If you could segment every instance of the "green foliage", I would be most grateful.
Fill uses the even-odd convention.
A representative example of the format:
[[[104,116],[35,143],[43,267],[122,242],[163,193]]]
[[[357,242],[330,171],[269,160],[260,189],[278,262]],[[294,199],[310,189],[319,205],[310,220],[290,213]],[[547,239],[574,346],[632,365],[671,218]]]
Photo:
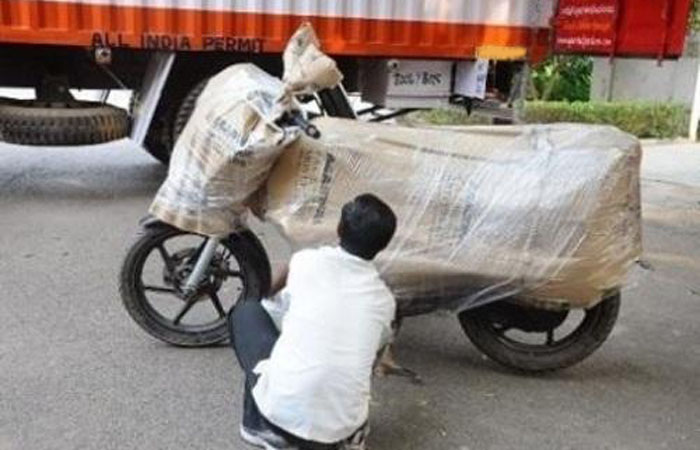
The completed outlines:
[[[525,103],[523,114],[526,123],[546,123],[565,122],[607,124],[612,125],[641,138],[671,138],[686,135],[689,121],[689,111],[682,104],[642,102],[552,102],[534,101]],[[439,125],[471,125],[488,123],[489,119],[475,114],[468,116],[465,112],[455,109],[436,109],[413,113],[405,119],[409,123]]]
[[[691,6],[690,13],[688,19],[688,32],[700,32],[700,0],[693,0]]]
[[[642,138],[668,138],[686,135],[689,117],[687,109],[683,105],[670,103],[634,102],[546,102],[537,101],[525,103],[524,118],[527,123],[575,122],[609,124]]]
[[[529,98],[537,100],[554,101],[585,101],[589,99],[593,63],[591,57],[581,56],[559,55],[550,58],[533,69],[528,94]]]
[[[464,109],[451,108],[445,109],[432,109],[416,111],[408,115],[403,121],[410,124],[414,123],[418,124],[441,125],[479,125],[490,124],[490,119],[476,114],[469,115]]]

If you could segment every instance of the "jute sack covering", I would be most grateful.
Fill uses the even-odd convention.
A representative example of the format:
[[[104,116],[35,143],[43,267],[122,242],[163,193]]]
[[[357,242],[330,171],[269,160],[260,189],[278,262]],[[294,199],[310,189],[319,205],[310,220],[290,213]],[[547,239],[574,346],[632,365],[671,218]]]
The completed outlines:
[[[247,207],[256,191],[264,184],[270,169],[282,150],[299,137],[300,129],[293,127],[280,127],[274,122],[285,112],[300,108],[294,97],[301,93],[308,93],[337,85],[342,77],[334,62],[319,50],[318,41],[311,27],[306,24],[301,26],[291,38],[283,56],[285,68],[284,81],[275,78],[252,64],[233,65],[211,78],[198,100],[192,115],[177,141],[171,159],[167,178],[159,190],[150,208],[150,213],[161,220],[183,230],[206,235],[226,235],[244,226]]]

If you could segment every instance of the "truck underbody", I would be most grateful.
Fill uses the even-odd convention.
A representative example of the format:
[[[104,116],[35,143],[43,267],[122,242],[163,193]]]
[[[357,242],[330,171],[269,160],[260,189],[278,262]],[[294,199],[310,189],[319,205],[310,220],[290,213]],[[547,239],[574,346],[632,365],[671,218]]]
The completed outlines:
[[[14,143],[34,145],[69,145],[97,143],[128,136],[162,162],[167,162],[175,141],[194,106],[195,100],[208,78],[232,64],[246,62],[255,64],[275,76],[281,76],[283,67],[280,54],[213,52],[174,52],[119,48],[102,48],[90,49],[66,46],[8,44],[0,46],[0,87],[35,88],[36,100],[20,102],[7,99],[0,100],[0,123],[4,130],[2,139]],[[344,77],[342,91],[320,93],[317,100],[324,113],[332,116],[353,117],[354,113],[343,92],[360,93],[375,105],[364,111],[376,115],[376,120],[387,118],[418,108],[464,103],[465,97],[453,94],[456,61],[424,61],[423,84],[434,85],[434,77],[443,76],[442,85],[420,96],[404,95],[400,92],[392,94],[390,75],[403,60],[337,56],[336,61]],[[91,89],[104,90],[125,89],[134,91],[128,113],[105,105],[87,104],[73,100],[69,89]],[[500,70],[508,76],[492,77],[491,83],[506,91],[510,88],[513,67],[519,68],[523,63],[515,62],[506,70]],[[383,115],[376,114],[384,105],[393,108]],[[82,116],[106,116],[104,120],[88,120]],[[70,133],[55,131],[62,126],[68,126]],[[80,134],[70,124],[79,125]],[[54,128],[54,136],[46,132]]]

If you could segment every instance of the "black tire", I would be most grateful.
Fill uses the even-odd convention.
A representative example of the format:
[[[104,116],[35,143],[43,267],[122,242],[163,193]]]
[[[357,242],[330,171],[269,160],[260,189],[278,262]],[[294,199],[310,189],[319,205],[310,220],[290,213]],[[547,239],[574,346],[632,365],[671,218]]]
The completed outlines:
[[[500,331],[494,322],[493,315],[488,312],[489,306],[459,313],[459,321],[465,333],[473,344],[487,356],[500,364],[519,371],[530,372],[545,372],[569,367],[583,360],[600,347],[610,334],[618,316],[620,305],[620,295],[616,292],[585,312],[584,318],[576,328],[562,339],[551,344],[533,344],[516,342],[506,337],[504,332]],[[549,312],[530,307],[518,305],[526,315],[537,314],[537,310],[543,315]]]
[[[198,347],[210,345],[224,341],[229,337],[225,315],[218,320],[204,326],[193,327],[168,321],[154,309],[145,295],[141,279],[141,272],[148,256],[162,242],[175,236],[191,234],[166,225],[160,225],[144,229],[130,248],[123,262],[120,274],[120,292],[124,306],[131,317],[142,329],[159,340],[178,346],[189,347]],[[270,283],[270,266],[261,246],[252,233],[245,232],[241,234],[232,235],[221,243],[232,253],[238,263],[243,287],[238,301],[258,301],[267,293]]]
[[[176,142],[195,108],[197,99],[206,86],[209,79],[208,76],[190,88],[180,100],[175,94],[169,99],[164,99],[164,103],[159,108],[148,131],[145,141],[145,148],[151,155],[163,164],[168,165]],[[129,109],[133,114],[136,103],[133,98]],[[182,92],[182,88],[178,86],[175,92]]]
[[[144,146],[148,153],[160,162],[167,166],[169,163],[174,145],[172,138],[172,121],[173,113],[172,109],[168,109],[157,117],[154,117],[145,139]]]
[[[196,102],[199,97],[205,88],[210,78],[206,78],[194,86],[187,94],[181,103],[175,115],[172,130],[172,141],[175,143],[184,129],[192,114],[196,106]]]
[[[127,112],[114,106],[93,102],[73,102],[56,107],[32,100],[21,100],[1,99],[0,104],[0,139],[6,142],[27,145],[44,145],[59,146],[96,144],[120,139],[128,135],[129,123]]]

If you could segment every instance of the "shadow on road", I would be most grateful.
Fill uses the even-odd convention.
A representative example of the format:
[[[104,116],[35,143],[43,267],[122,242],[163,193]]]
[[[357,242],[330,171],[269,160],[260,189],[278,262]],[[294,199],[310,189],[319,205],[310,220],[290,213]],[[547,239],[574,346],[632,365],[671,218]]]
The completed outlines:
[[[0,144],[0,198],[7,200],[23,198],[102,199],[153,195],[168,172],[166,168],[125,139],[113,143],[82,147],[28,147]]]

